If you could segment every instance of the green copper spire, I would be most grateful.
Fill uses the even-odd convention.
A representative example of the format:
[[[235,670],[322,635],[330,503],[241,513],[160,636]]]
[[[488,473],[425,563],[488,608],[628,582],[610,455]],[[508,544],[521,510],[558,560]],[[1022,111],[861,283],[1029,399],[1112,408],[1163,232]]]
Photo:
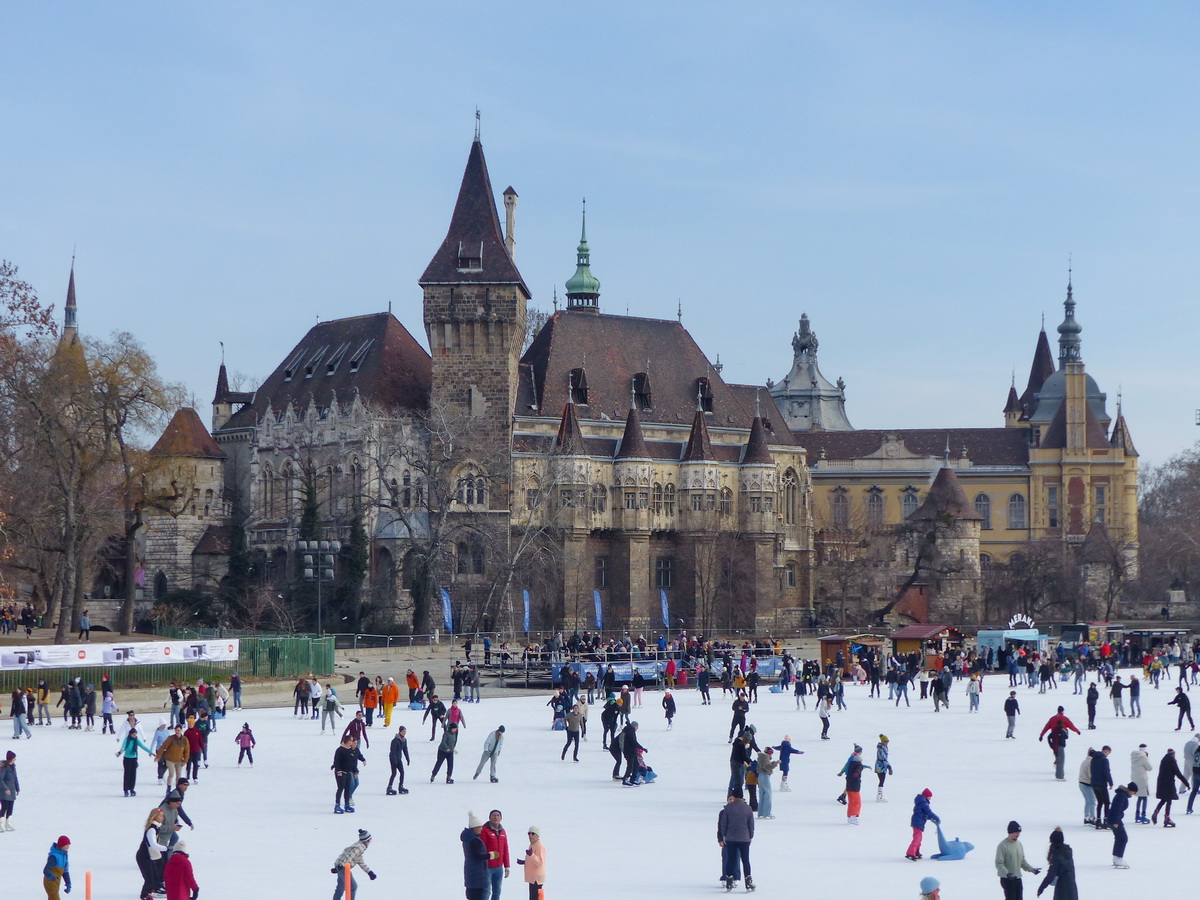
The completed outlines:
[[[577,267],[574,275],[565,284],[568,301],[568,308],[598,312],[598,301],[600,290],[600,282],[590,271],[590,252],[586,236],[586,200],[585,198],[580,242],[577,249]]]

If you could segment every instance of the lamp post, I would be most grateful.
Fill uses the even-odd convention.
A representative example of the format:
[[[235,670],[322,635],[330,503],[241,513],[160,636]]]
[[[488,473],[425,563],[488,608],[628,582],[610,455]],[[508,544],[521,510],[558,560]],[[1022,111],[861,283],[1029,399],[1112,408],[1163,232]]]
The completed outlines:
[[[306,582],[316,582],[317,588],[318,623],[318,635],[323,637],[321,586],[323,581],[333,581],[336,555],[341,550],[341,542],[337,540],[330,541],[324,540],[299,540],[296,545],[303,555],[303,577]]]

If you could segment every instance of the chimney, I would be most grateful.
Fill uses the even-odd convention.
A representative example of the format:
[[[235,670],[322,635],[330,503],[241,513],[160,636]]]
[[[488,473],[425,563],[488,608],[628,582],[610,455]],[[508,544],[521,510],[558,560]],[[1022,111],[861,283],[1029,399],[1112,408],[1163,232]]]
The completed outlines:
[[[518,195],[510,185],[504,192],[503,197],[506,214],[505,239],[505,246],[510,256],[515,262],[515,240],[514,236],[515,212]]]

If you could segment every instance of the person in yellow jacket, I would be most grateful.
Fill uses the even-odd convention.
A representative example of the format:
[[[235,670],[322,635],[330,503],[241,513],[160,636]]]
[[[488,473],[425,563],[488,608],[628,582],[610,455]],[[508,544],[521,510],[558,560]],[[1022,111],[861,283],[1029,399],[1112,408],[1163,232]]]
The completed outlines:
[[[390,727],[393,708],[399,700],[400,694],[399,687],[393,678],[389,677],[381,692],[381,698],[384,714],[384,723],[385,727]]]
[[[546,862],[547,854],[545,845],[541,840],[539,827],[530,826],[528,830],[529,846],[524,857],[517,860],[518,865],[523,866],[525,883],[529,885],[529,900],[544,900],[544,885],[546,880],[547,868]]]

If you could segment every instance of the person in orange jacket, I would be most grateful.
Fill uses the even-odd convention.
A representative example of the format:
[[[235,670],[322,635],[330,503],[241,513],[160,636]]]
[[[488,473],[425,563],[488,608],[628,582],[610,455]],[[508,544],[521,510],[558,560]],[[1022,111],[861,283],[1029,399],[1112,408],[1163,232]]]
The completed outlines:
[[[363,707],[366,715],[366,724],[368,727],[372,725],[375,712],[379,705],[379,693],[374,685],[370,685],[364,689],[362,696]]]
[[[381,692],[381,697],[384,715],[384,723],[385,727],[390,727],[392,712],[395,705],[399,700],[399,687],[393,678],[389,677]]]
[[[406,682],[409,694],[409,703],[416,701],[416,694],[420,687],[420,682],[414,671],[410,668],[406,674]]]

